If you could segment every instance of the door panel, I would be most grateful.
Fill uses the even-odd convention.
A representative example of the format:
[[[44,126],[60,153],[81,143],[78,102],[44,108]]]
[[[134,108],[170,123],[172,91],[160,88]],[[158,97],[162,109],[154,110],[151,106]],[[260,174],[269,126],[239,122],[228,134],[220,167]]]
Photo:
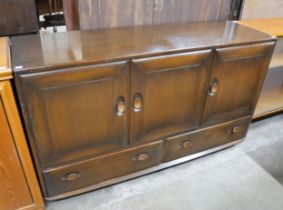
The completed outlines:
[[[205,108],[202,120],[202,125],[208,125],[223,122],[247,115],[249,115],[253,113],[261,88],[270,60],[274,46],[274,42],[268,43],[238,47],[225,48],[216,50],[210,83],[210,86],[207,92],[207,96]]]
[[[211,50],[156,57],[136,60],[133,61],[133,68],[131,84],[131,118],[130,131],[131,141],[149,141],[158,139],[173,133],[195,128],[198,126],[201,114],[207,80],[209,73],[209,69],[211,58]]]
[[[127,135],[127,113],[126,109],[128,96],[128,70],[126,62],[83,67],[43,73],[21,75],[23,93],[29,120],[30,135],[33,139],[41,164],[43,168],[52,166],[95,155],[121,147],[128,144]]]

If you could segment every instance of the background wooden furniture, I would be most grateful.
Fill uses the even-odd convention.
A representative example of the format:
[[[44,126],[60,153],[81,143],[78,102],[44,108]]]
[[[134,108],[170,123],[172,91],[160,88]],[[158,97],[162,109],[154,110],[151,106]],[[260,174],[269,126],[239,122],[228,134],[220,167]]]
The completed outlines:
[[[191,24],[172,24],[149,26],[126,27],[52,34],[32,35],[12,38],[12,53],[15,81],[25,123],[45,198],[51,200],[58,199],[83,192],[123,180],[176,164],[194,157],[210,153],[238,143],[246,134],[256,104],[276,40],[268,35],[231,22],[203,22]]]
[[[63,0],[64,10],[64,15],[66,26],[68,31],[77,30],[81,29],[80,28],[79,11],[79,0]]]
[[[7,210],[21,209],[30,210],[44,209],[43,201],[32,163],[24,134],[19,117],[11,86],[10,79],[12,78],[12,74],[10,66],[9,41],[7,38],[0,38],[0,126],[1,124],[0,138],[0,209]]]
[[[0,36],[5,35],[11,35],[28,33],[37,32],[39,28],[38,23],[38,21],[36,11],[35,1],[33,0],[0,0]]]
[[[36,4],[36,7],[38,11],[39,16],[40,15],[47,14],[51,15],[52,13],[56,13],[63,12],[63,1],[61,0],[35,0]]]
[[[274,36],[278,36],[278,39],[272,59],[269,68],[263,87],[257,106],[255,113],[253,117],[255,119],[267,116],[283,111],[283,18],[264,18],[266,19],[261,19],[243,20],[239,21],[240,24],[259,30]]]
[[[245,26],[258,30],[271,35],[280,37],[283,36],[283,17],[279,17],[275,18],[267,18],[251,19],[247,19],[239,20],[238,23]]]

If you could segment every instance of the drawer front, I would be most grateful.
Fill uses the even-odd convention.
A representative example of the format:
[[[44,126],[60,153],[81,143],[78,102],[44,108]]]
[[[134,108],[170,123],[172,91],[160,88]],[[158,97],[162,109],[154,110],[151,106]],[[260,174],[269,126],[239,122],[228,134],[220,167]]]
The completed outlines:
[[[185,156],[199,152],[218,146],[231,142],[235,140],[243,138],[246,134],[250,121],[251,116],[245,117],[238,120],[233,121],[215,126],[209,127],[198,131],[187,133],[172,137],[167,139],[166,159],[167,161],[176,159]]]
[[[92,159],[67,166],[61,167],[54,169],[46,170],[44,173],[44,177],[46,185],[48,195],[46,196],[50,197],[65,193],[71,191],[75,190],[105,181],[111,179],[123,176],[158,164],[162,161],[163,157],[163,145],[162,141],[153,142],[153,143],[132,148],[102,156]]]

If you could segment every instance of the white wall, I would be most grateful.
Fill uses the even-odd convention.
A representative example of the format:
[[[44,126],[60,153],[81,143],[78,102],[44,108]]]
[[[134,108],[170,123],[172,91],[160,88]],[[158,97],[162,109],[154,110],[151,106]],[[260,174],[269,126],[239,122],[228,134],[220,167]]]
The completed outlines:
[[[241,19],[254,19],[259,18],[278,17],[283,17],[283,0],[244,0],[244,4]]]

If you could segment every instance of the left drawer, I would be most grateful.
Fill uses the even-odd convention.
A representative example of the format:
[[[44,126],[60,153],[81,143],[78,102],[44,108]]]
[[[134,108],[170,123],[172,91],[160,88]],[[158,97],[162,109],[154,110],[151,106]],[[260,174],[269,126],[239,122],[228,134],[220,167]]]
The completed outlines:
[[[143,145],[127,149],[113,153],[101,156],[95,158],[61,167],[44,171],[44,177],[47,189],[48,197],[52,197],[72,191],[91,186],[111,179],[116,178],[159,164],[163,158],[163,141],[158,141],[145,145]]]

